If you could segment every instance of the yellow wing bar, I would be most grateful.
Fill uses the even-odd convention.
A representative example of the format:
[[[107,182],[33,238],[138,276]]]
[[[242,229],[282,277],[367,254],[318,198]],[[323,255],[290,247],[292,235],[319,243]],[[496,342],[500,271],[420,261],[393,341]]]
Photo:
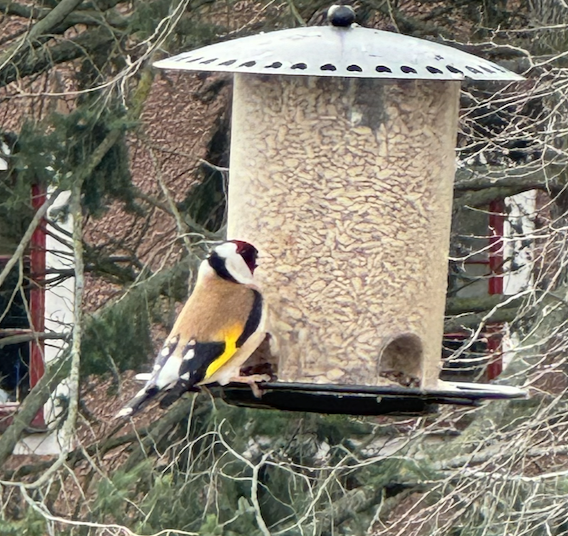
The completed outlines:
[[[235,353],[237,349],[236,343],[240,336],[243,330],[242,325],[236,325],[223,333],[222,339],[225,344],[225,351],[209,365],[206,370],[204,380],[206,380],[212,376],[216,371],[229,362],[232,357]]]

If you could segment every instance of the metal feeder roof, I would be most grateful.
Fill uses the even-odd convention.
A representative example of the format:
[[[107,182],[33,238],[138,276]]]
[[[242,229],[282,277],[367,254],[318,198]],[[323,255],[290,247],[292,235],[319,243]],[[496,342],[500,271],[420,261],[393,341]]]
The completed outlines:
[[[501,80],[506,81],[523,80],[523,77],[494,63],[451,47],[405,35],[365,28],[353,24],[349,26],[315,26],[289,29],[260,34],[219,43],[180,54],[154,63],[155,67],[166,69],[246,73],[396,79],[461,80],[468,78],[475,80]]]

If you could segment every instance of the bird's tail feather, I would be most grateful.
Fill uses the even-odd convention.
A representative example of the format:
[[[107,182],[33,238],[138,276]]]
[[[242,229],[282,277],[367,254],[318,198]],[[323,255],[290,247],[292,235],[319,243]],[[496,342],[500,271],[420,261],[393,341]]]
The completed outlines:
[[[186,393],[189,392],[199,392],[200,390],[199,386],[191,385],[188,381],[180,380],[174,387],[167,391],[160,401],[160,408],[165,409],[169,407]]]
[[[131,401],[126,404],[116,415],[115,418],[131,417],[137,412],[156,395],[159,391],[158,387],[154,385],[147,385],[138,392]]]

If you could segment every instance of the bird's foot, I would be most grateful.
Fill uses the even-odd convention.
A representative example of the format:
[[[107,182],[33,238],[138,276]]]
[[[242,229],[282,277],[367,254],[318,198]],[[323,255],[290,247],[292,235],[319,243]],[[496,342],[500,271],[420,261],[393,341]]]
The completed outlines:
[[[244,383],[249,385],[253,393],[256,398],[261,398],[262,392],[256,383],[270,381],[271,377],[266,374],[255,374],[248,376],[235,376],[230,378],[230,382]]]

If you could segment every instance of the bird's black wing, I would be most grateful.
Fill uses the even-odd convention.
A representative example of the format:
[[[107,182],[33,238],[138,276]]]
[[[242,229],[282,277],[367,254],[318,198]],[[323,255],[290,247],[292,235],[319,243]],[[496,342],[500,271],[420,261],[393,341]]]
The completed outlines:
[[[262,317],[262,295],[257,291],[253,289],[254,297],[252,308],[244,327],[243,331],[237,340],[236,343],[237,348],[241,347],[244,343],[258,328]]]

